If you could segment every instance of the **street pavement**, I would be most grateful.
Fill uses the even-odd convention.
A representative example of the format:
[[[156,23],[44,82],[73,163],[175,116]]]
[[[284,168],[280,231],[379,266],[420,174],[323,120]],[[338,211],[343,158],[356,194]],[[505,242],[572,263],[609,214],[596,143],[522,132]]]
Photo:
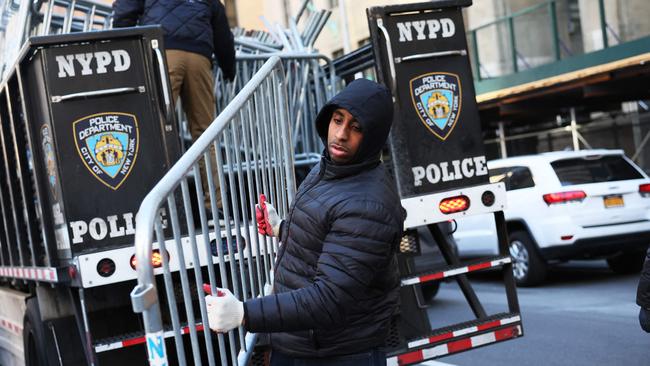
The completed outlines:
[[[650,334],[643,332],[638,325],[638,307],[634,302],[639,275],[618,275],[609,270],[605,261],[575,261],[560,265],[550,270],[548,280],[543,286],[532,288],[519,288],[518,292],[525,337],[438,359],[438,363],[462,366],[477,365],[537,365],[552,366],[556,365],[589,366],[607,365],[650,366]],[[429,310],[430,323],[435,326],[474,319],[458,287],[455,282],[443,283]],[[499,281],[500,274],[496,271],[471,275],[470,280],[488,313],[492,314],[507,311],[505,292]]]

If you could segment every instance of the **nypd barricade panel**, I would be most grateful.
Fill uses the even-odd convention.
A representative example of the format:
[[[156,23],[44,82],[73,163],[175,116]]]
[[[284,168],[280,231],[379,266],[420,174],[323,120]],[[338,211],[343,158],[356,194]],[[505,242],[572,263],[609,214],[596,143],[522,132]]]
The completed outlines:
[[[391,150],[400,196],[406,198],[488,183],[488,175],[471,71],[467,51],[463,20],[459,7],[433,9],[437,4],[423,4],[435,11],[406,11],[389,13],[383,8],[370,8],[370,30],[375,34],[375,54],[381,80],[392,89],[395,99],[395,119],[390,140]]]
[[[178,156],[178,139],[173,123],[164,119],[164,105],[160,97],[161,82],[151,76],[160,75],[150,43],[160,44],[161,34],[156,28],[134,29],[91,33],[82,38],[77,34],[73,34],[33,41],[37,47],[24,67],[28,69],[28,76],[34,135],[38,137],[36,159],[43,172],[45,196],[49,198],[49,205],[44,205],[53,219],[55,239],[60,256],[68,258],[77,254],[119,247],[133,244],[134,218],[141,200],[167,170]]]
[[[502,211],[505,207],[505,185],[490,184],[467,49],[461,8],[472,4],[471,0],[439,0],[431,2],[373,7],[367,11],[378,77],[393,92],[395,112],[390,141],[391,158],[402,206],[407,212],[404,224],[405,232],[397,258],[402,282],[400,290],[400,306],[394,318],[387,352],[389,365],[408,365],[497,342],[522,336],[521,321]],[[498,228],[498,256],[463,262],[458,257],[448,221],[468,215],[481,213],[493,213]],[[475,318],[459,323],[449,324],[447,320],[434,319],[435,315],[428,307],[432,292],[436,293],[443,278],[455,279]],[[500,271],[503,276],[507,302],[507,312],[491,314],[486,310],[465,273],[489,269]],[[432,241],[437,245],[446,265],[442,266],[424,250]]]

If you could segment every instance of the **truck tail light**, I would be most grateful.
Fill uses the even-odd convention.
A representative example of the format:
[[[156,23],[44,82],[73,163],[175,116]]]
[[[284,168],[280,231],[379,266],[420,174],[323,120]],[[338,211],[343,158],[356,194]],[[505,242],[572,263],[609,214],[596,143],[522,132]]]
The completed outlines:
[[[644,197],[650,197],[650,184],[646,183],[648,184],[643,184],[639,185],[639,193]]]
[[[102,258],[98,263],[96,268],[99,275],[103,277],[108,277],[112,275],[115,271],[116,268],[115,263],[112,259],[108,258]]]
[[[470,201],[468,197],[464,195],[459,195],[461,196],[456,196],[443,199],[439,204],[440,211],[444,214],[450,214],[465,211],[470,207]]]
[[[572,201],[581,201],[586,197],[586,193],[583,191],[568,191],[566,192],[551,193],[543,195],[543,199],[548,205],[567,202]]]
[[[152,252],[151,261],[152,265],[154,268],[158,268],[162,266],[163,262],[163,260],[162,255],[158,249],[154,249]],[[137,261],[135,253],[130,259],[130,263],[131,267],[135,270],[137,266]],[[169,258],[169,254],[167,253],[168,258]]]

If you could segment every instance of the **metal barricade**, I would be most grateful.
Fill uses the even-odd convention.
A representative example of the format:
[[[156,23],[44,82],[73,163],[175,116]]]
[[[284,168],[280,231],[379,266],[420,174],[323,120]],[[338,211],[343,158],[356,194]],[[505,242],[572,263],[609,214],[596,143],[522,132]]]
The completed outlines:
[[[274,56],[280,57],[284,66],[286,83],[288,90],[288,117],[292,123],[291,130],[295,162],[296,166],[307,166],[315,164],[319,161],[323,146],[313,123],[317,114],[323,106],[337,91],[336,75],[330,59],[323,55],[319,54],[303,52],[277,52],[273,53],[245,54],[237,54],[237,75],[234,83],[225,83],[220,72],[216,73],[215,92],[218,109],[223,110],[242,87],[246,84],[265,61]]]
[[[112,8],[108,4],[91,0],[50,0],[44,8],[43,16],[43,20],[39,25],[38,30],[35,34],[41,35],[65,33],[103,29],[108,29],[111,24]]]
[[[317,10],[309,5],[310,0],[303,0],[296,16],[289,19],[289,27],[284,29],[278,24],[272,25],[262,17],[268,31],[254,31],[237,28],[233,29],[235,40],[237,68],[236,77],[233,83],[225,83],[220,68],[215,68],[215,93],[218,110],[222,110],[257,71],[266,60],[273,56],[279,56],[283,62],[288,91],[289,119],[294,122],[291,127],[296,167],[310,167],[319,161],[323,146],[313,124],[318,112],[328,99],[338,92],[339,85],[335,69],[330,59],[314,50],[314,45],[331,14],[330,10]],[[177,112],[181,130],[186,141],[192,140],[180,106],[177,102]]]
[[[134,311],[143,313],[147,348],[151,365],[167,364],[166,338],[174,337],[170,355],[175,354],[179,365],[247,364],[256,340],[255,334],[245,334],[241,327],[226,334],[214,334],[207,329],[207,313],[202,284],[208,281],[213,294],[216,287],[227,287],[242,301],[269,293],[278,241],[258,234],[254,217],[254,206],[260,193],[265,193],[281,215],[286,213],[295,193],[295,183],[287,102],[287,85],[281,59],[274,56],[264,63],[209,127],[145,198],[137,214],[135,243],[137,262],[138,284],[131,293]],[[222,188],[217,190],[212,174],[200,174],[202,161],[206,172],[216,171]],[[161,267],[154,270],[151,259],[156,251],[162,255]],[[207,187],[211,210],[205,210],[203,187]],[[223,213],[217,209],[217,193],[222,198]],[[193,190],[188,182],[190,174],[195,178]]]
[[[4,74],[14,62],[22,46],[29,36],[37,36],[106,29],[110,28],[112,16],[112,9],[110,4],[92,0],[49,0],[44,6],[42,0],[34,1],[8,1],[0,4],[0,76]]]

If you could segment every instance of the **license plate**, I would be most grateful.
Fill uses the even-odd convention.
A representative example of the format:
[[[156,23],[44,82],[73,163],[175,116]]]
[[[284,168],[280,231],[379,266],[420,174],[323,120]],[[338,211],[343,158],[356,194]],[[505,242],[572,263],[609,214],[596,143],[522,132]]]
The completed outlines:
[[[618,195],[614,195],[612,196],[608,196],[604,197],[604,206],[607,208],[621,207],[624,206],[624,200],[622,196]]]

